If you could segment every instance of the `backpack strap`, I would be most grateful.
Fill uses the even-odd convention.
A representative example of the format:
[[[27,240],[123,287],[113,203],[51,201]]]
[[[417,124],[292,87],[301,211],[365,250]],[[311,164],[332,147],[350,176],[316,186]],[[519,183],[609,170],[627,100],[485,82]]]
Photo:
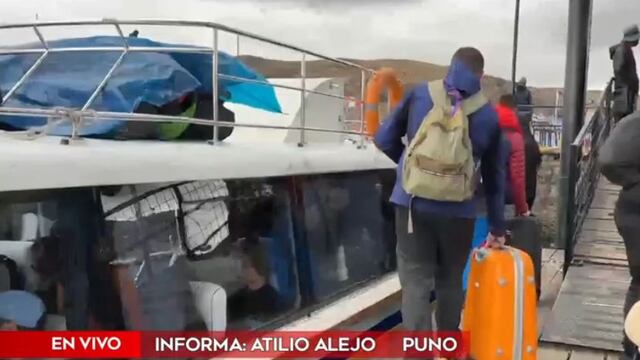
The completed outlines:
[[[468,98],[463,101],[462,108],[463,111],[467,116],[472,114],[477,111],[485,105],[488,101],[482,93],[481,91],[480,91]]]
[[[437,105],[442,107],[446,107],[448,103],[447,98],[447,93],[444,84],[443,80],[436,80],[428,83],[429,94],[431,98],[434,105]]]

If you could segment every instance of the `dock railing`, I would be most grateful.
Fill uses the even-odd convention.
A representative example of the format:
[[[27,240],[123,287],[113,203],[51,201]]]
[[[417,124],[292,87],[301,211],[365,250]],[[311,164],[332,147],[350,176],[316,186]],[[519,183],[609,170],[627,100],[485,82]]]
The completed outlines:
[[[569,160],[570,164],[569,179],[569,187],[567,203],[569,204],[567,213],[560,220],[560,243],[564,245],[564,275],[573,261],[575,245],[585,219],[588,214],[600,177],[600,172],[597,164],[597,160],[600,148],[608,136],[613,125],[612,100],[613,81],[609,81],[599,101],[597,109],[583,126],[570,146]]]
[[[337,133],[360,136],[360,146],[365,140],[364,109],[364,95],[367,78],[375,71],[358,64],[318,53],[255,34],[212,22],[172,20],[126,20],[105,19],[99,20],[42,22],[0,25],[0,30],[19,29],[32,29],[40,42],[41,48],[28,49],[20,48],[0,48],[0,55],[39,54],[37,60],[3,96],[0,105],[4,105],[28,80],[47,58],[51,53],[70,52],[120,52],[120,55],[80,109],[64,109],[58,108],[44,109],[0,106],[0,115],[39,117],[47,119],[47,124],[68,121],[72,124],[72,139],[77,138],[84,119],[133,121],[146,122],[171,122],[206,125],[210,125],[212,129],[211,144],[217,144],[219,127],[244,127],[289,130],[298,130],[300,134],[299,145],[305,145],[305,131]],[[208,54],[212,56],[213,120],[205,120],[186,117],[103,111],[92,110],[91,106],[128,54],[136,52],[175,53],[189,53]],[[219,121],[218,91],[220,79],[242,82],[249,82],[298,91],[301,97],[300,118],[300,127],[257,124],[242,124]],[[340,99],[344,101],[353,101],[353,97],[341,96],[306,88],[308,56],[346,67],[360,73],[360,96],[357,100],[360,115],[358,131],[312,127],[306,126],[306,95],[312,94]],[[227,75],[219,72],[219,33],[228,33],[236,36],[237,56],[240,50],[240,38],[247,38],[297,52],[300,56],[300,75],[301,83],[299,87],[274,84],[257,80]],[[138,47],[130,46],[121,26],[157,26],[190,28],[211,31],[211,47]],[[42,28],[61,27],[104,26],[112,26],[116,35],[122,38],[122,46],[114,47],[99,47],[59,48],[49,47],[47,40],[42,33]],[[46,126],[35,130],[46,131]]]

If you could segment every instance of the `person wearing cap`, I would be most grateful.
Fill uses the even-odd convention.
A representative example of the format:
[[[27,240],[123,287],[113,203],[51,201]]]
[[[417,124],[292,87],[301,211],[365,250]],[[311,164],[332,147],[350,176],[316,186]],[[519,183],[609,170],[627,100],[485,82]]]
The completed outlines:
[[[610,57],[613,63],[614,79],[614,95],[613,108],[614,116],[617,121],[634,112],[636,107],[637,96],[639,88],[639,82],[636,67],[636,62],[633,52],[633,48],[637,46],[640,40],[640,30],[636,24],[625,29],[623,35],[623,39],[620,43],[609,48]]]
[[[518,116],[525,116],[528,118],[530,118],[532,114],[532,110],[531,105],[533,104],[532,99],[532,95],[530,91],[527,87],[527,77],[522,77],[516,84],[514,95],[515,100],[518,108]]]
[[[46,315],[45,305],[41,299],[29,292],[16,290],[11,290],[0,293],[0,330],[8,330],[12,331],[21,330],[39,330],[43,329]]]

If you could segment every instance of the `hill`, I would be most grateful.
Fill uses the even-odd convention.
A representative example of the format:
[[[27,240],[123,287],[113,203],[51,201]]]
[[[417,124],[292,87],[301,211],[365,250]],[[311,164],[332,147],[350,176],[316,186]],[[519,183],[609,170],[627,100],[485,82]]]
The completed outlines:
[[[396,59],[360,60],[350,59],[343,59],[373,69],[378,69],[382,67],[391,67],[399,72],[401,81],[409,88],[421,82],[442,78],[446,73],[447,67],[426,62]],[[345,93],[349,96],[360,97],[360,72],[347,67],[324,60],[315,60],[306,62],[307,77],[333,77],[346,79]],[[300,61],[286,61],[269,59],[253,56],[241,56],[242,60],[248,65],[263,73],[266,77],[285,78],[295,78],[300,77]],[[500,95],[511,91],[511,81],[492,76],[485,76],[481,82],[486,95],[495,103]],[[557,88],[539,88],[531,87],[534,104],[549,106],[555,105]],[[597,101],[602,91],[589,91],[588,96],[588,101]],[[548,115],[553,113],[553,109],[538,109],[537,113]]]

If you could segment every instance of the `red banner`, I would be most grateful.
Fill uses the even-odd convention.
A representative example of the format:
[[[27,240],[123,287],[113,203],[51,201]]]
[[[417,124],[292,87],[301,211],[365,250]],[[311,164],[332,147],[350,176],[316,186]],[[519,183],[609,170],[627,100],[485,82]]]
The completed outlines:
[[[0,332],[0,358],[173,358],[180,357],[191,358],[196,357],[213,358],[217,357],[232,358],[306,358],[333,357],[368,358],[387,358],[392,357],[421,358],[435,356],[449,358],[459,358],[467,356],[469,348],[467,334],[458,332],[444,333],[404,332],[397,331],[383,332],[362,332],[344,331],[310,332],[255,331],[215,333],[181,332],[29,332],[18,331],[14,332]]]

